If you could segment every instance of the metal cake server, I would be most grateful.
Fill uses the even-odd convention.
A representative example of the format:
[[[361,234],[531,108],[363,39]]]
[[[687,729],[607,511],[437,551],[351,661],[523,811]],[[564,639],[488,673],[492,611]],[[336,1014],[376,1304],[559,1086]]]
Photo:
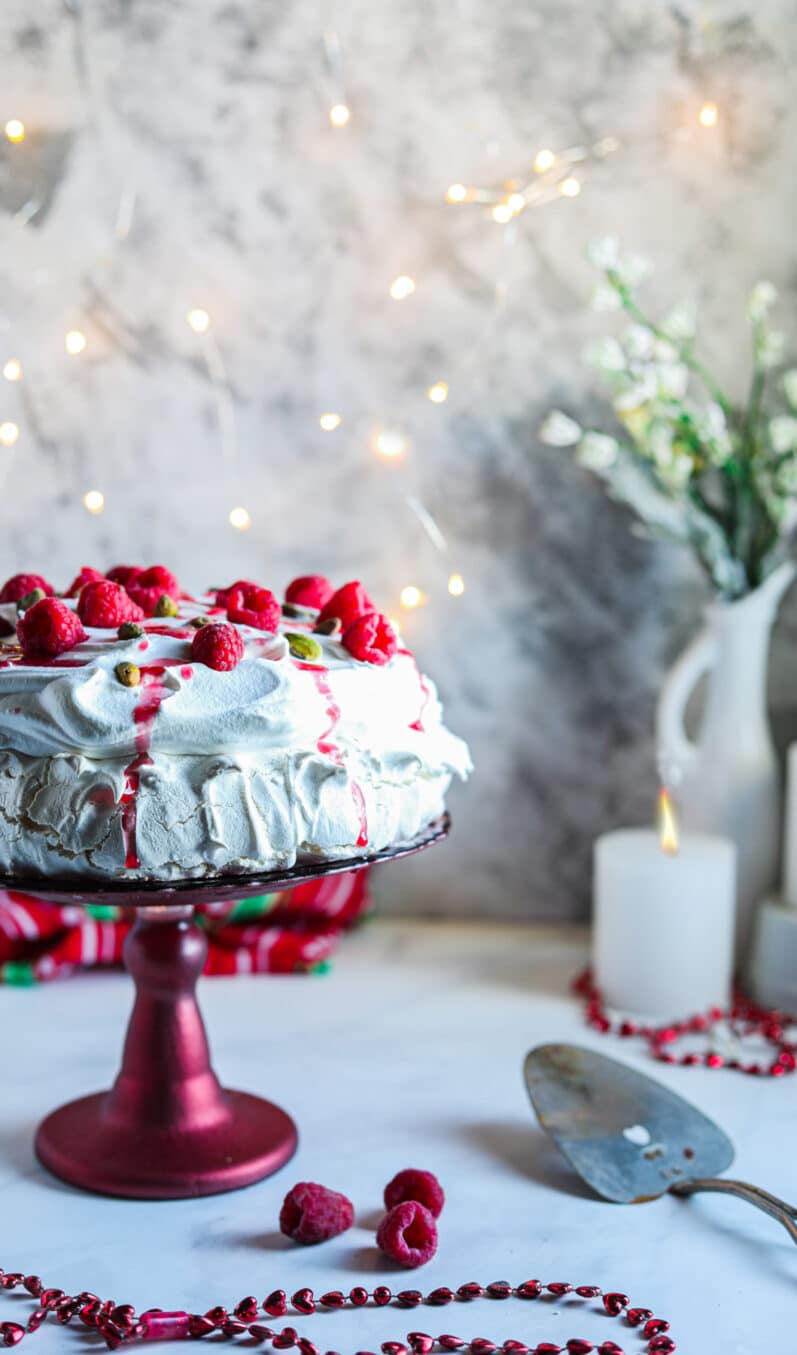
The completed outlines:
[[[683,1197],[702,1191],[734,1194],[778,1220],[797,1244],[797,1209],[760,1188],[738,1181],[717,1177],[733,1163],[734,1149],[730,1139],[716,1124],[681,1097],[650,1078],[617,1061],[586,1048],[567,1044],[545,1044],[530,1051],[525,1060],[524,1076],[530,1098],[542,1128],[552,1137],[577,1173],[603,1198],[620,1203],[640,1203],[669,1192]]]

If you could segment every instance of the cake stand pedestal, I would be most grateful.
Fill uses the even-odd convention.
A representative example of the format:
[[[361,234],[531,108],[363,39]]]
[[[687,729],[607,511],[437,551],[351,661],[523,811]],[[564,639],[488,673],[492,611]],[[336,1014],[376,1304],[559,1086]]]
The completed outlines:
[[[299,1138],[292,1118],[276,1105],[250,1093],[223,1089],[213,1070],[202,1016],[195,996],[207,951],[207,938],[194,920],[195,912],[212,903],[242,899],[410,855],[446,838],[450,824],[447,815],[415,838],[373,856],[296,867],[291,871],[164,884],[141,881],[105,883],[0,879],[0,888],[21,891],[51,902],[123,904],[137,909],[137,918],[124,946],[124,963],[136,986],[136,996],[125,1042],[121,1069],[111,1090],[84,1097],[54,1110],[39,1126],[34,1145],[42,1163],[61,1179],[92,1192],[138,1199],[173,1199],[213,1194],[243,1187],[274,1173],[292,1157]]]

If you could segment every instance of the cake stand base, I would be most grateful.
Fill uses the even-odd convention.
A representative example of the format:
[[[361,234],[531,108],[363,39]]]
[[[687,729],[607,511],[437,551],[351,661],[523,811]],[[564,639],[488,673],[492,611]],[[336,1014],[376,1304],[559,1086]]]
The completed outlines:
[[[212,1069],[204,1026],[194,991],[207,953],[207,936],[193,923],[191,906],[142,907],[124,948],[124,964],[136,983],[136,998],[127,1033],[121,1069],[112,1090],[78,1099],[54,1111],[39,1127],[34,1147],[42,1163],[63,1180],[91,1191],[130,1198],[171,1199],[213,1194],[246,1186],[277,1171],[294,1153],[299,1139],[292,1119],[276,1105],[245,1092],[223,1091]]]
[[[212,1069],[206,1033],[194,991],[208,952],[206,935],[193,921],[194,911],[213,903],[232,902],[412,855],[446,839],[450,823],[446,814],[413,837],[373,855],[328,862],[303,863],[283,872],[176,882],[43,880],[0,878],[0,889],[16,890],[62,904],[123,904],[136,911],[136,920],[124,946],[124,964],[135,983],[136,995],[125,1043],[121,1069],[111,1090],[81,1098],[54,1111],[41,1123],[34,1143],[39,1160],[52,1172],[69,1183],[97,1193],[140,1199],[172,1199],[214,1194],[246,1186],[277,1171],[295,1152],[299,1136],[290,1116],[271,1102],[241,1091],[224,1091]]]
[[[297,1133],[291,1118],[274,1104],[244,1092],[222,1091],[229,1114],[217,1128],[196,1132],[142,1134],[138,1128],[128,1130],[107,1121],[108,1093],[94,1094],[63,1106],[46,1118],[37,1131],[35,1147],[38,1158],[53,1174],[78,1187],[101,1194],[142,1199],[172,1199],[209,1195],[242,1188],[274,1173],[292,1157],[297,1145]]]

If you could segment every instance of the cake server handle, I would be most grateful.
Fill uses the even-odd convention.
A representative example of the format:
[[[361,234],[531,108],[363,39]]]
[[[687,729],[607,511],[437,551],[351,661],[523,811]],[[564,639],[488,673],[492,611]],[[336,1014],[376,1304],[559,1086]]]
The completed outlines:
[[[760,1188],[745,1182],[722,1178],[698,1178],[673,1184],[669,1187],[670,1193],[683,1197],[687,1197],[700,1192],[713,1192],[733,1195],[758,1208],[780,1223],[787,1231],[793,1242],[797,1243],[797,1209],[779,1198]]]

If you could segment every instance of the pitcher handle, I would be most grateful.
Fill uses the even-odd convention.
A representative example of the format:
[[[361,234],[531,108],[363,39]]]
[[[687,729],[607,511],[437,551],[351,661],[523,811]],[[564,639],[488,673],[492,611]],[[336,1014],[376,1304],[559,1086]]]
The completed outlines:
[[[698,681],[716,663],[717,647],[712,626],[705,626],[696,636],[673,666],[665,679],[658,704],[656,720],[657,747],[663,782],[677,786],[677,778],[689,769],[697,754],[697,745],[687,736],[684,723],[687,705]]]

